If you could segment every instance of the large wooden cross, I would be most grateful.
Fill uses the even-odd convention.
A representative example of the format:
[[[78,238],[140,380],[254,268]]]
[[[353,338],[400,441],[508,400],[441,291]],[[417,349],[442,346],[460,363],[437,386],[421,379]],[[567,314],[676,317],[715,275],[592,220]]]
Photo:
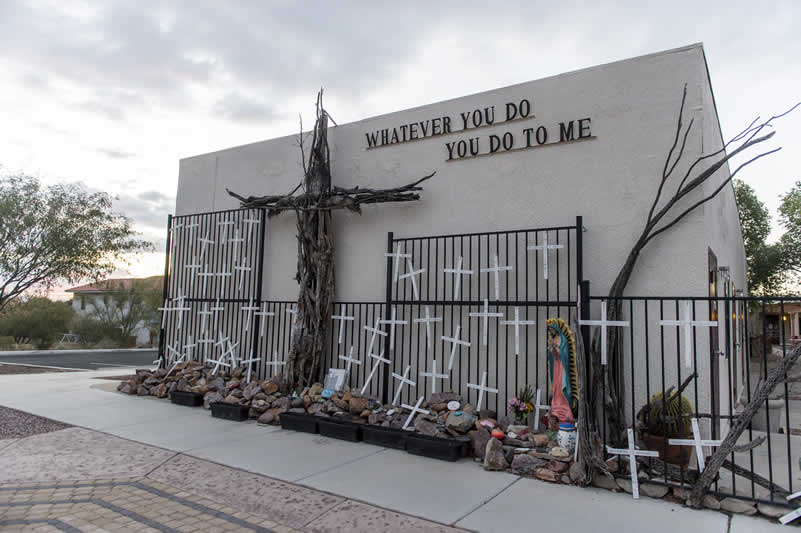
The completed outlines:
[[[296,279],[299,284],[297,311],[292,325],[291,344],[286,367],[286,375],[292,387],[304,387],[319,379],[321,357],[324,347],[334,299],[334,236],[331,213],[335,209],[346,209],[360,214],[362,204],[415,201],[420,199],[421,183],[435,175],[430,174],[412,183],[393,189],[344,188],[331,186],[330,156],[327,135],[329,116],[322,104],[322,90],[318,94],[316,109],[316,121],[311,135],[310,152],[306,159],[302,131],[299,143],[305,176],[298,186],[288,194],[275,196],[243,197],[227,189],[229,194],[239,200],[242,208],[265,208],[269,218],[290,210],[296,212],[297,222],[298,255]]]

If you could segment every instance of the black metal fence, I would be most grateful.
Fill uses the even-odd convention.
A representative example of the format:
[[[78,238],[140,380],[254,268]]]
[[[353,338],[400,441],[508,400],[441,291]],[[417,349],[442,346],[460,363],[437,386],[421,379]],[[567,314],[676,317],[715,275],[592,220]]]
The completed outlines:
[[[623,352],[609,357],[607,364],[612,365],[621,408],[629,427],[638,429],[638,445],[665,454],[680,452],[660,435],[649,435],[636,418],[640,409],[658,394],[664,395],[672,386],[675,391],[689,377],[695,375],[682,393],[692,406],[691,417],[697,417],[701,440],[720,440],[727,434],[732,421],[751,400],[757,385],[797,341],[788,335],[787,321],[796,317],[788,314],[789,308],[799,309],[801,298],[746,297],[725,295],[721,297],[623,297],[612,301],[603,297],[586,298],[585,318],[597,319],[589,333],[598,334],[601,304],[620,306],[622,325],[613,326],[622,337]],[[785,378],[748,427],[739,444],[763,438],[764,442],[752,450],[731,454],[714,485],[714,492],[722,497],[731,496],[747,500],[784,504],[782,497],[797,490],[801,453],[801,420],[798,415],[801,398],[801,377]],[[693,477],[689,471],[698,469],[697,455],[693,446],[682,446],[686,464],[671,475],[667,472],[652,481],[688,488]],[[770,332],[769,323],[774,314],[781,326],[774,334]],[[703,447],[705,456],[712,455],[714,446]],[[691,433],[671,438],[694,439]],[[612,386],[603,379],[601,387]],[[606,420],[606,406],[601,406]]]

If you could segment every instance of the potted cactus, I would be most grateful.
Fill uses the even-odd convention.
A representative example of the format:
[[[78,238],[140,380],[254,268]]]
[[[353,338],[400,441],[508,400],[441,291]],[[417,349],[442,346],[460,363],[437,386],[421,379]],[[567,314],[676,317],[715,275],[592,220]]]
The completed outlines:
[[[686,446],[672,445],[668,443],[668,439],[685,439],[690,437],[692,432],[690,419],[695,412],[690,401],[683,395],[671,389],[663,393],[654,394],[638,414],[639,427],[642,439],[647,444],[649,449],[659,452],[661,459],[669,463],[683,466],[687,466],[691,453],[690,449]]]

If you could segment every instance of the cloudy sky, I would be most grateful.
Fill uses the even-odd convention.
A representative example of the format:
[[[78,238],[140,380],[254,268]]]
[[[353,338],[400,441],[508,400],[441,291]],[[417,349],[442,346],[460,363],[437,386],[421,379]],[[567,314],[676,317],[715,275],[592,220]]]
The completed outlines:
[[[801,2],[671,1],[656,7],[650,2],[574,2],[508,1],[490,9],[487,2],[451,1],[362,2],[148,1],[0,0],[0,163],[3,171],[33,173],[46,182],[77,181],[119,197],[115,208],[132,217],[139,231],[162,248],[167,214],[174,208],[179,158],[296,132],[299,112],[311,123],[316,89],[325,86],[328,109],[339,123],[697,42],[704,42],[724,136],[733,134],[757,116],[781,112],[801,98]],[[778,196],[800,179],[801,111],[777,124],[777,141],[785,150],[740,174],[771,209],[778,207]],[[136,276],[158,274],[164,265],[159,253],[143,256],[128,268]]]

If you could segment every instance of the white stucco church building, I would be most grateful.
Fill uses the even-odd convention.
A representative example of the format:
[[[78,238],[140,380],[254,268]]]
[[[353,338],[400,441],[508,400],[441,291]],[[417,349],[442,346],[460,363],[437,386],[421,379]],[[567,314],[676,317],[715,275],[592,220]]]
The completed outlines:
[[[683,89],[688,88],[683,123],[694,122],[669,188],[675,188],[691,162],[722,147],[723,141],[703,46],[697,44],[338,125],[329,129],[333,185],[387,188],[406,184],[434,171],[418,202],[363,207],[363,214],[335,211],[337,299],[344,302],[383,301],[387,285],[385,253],[388,231],[399,237],[500,232],[529,228],[567,227],[582,216],[583,278],[590,281],[592,296],[604,296],[645,223],[674,139]],[[644,249],[625,294],[633,296],[712,296],[747,289],[745,255],[733,190],[730,185]],[[286,194],[301,181],[303,172],[296,134],[181,159],[176,207],[177,216],[238,208],[238,202],[226,193],[226,188],[244,195]],[[298,294],[294,279],[297,257],[295,216],[288,213],[269,219],[265,233],[262,297],[266,300],[294,300]],[[735,371],[731,382],[709,351],[718,351],[739,334],[737,329],[718,328],[717,341],[699,329],[694,355],[700,378],[693,400],[700,410],[730,411],[742,370]],[[637,357],[650,347],[657,351],[658,322],[647,335],[637,328],[628,349],[637,375],[645,372]],[[665,350],[671,351],[667,387],[685,375],[683,346],[672,329]],[[490,238],[480,264],[468,265],[475,270],[489,267],[494,252],[518,271],[523,262]],[[491,384],[524,360],[465,370],[468,379],[477,380],[481,369],[489,371]],[[703,197],[729,176],[725,165],[705,188],[692,194],[683,205]],[[542,353],[531,349],[525,359],[541,369],[527,379],[544,385]],[[545,299],[575,299],[575,287],[561,294],[545,294]],[[482,346],[479,324],[473,321],[472,342],[477,350]],[[498,339],[513,342],[493,324],[489,344]],[[441,262],[428,270],[452,265],[453,255],[440,254]],[[541,328],[549,310],[532,312]],[[436,336],[453,334],[451,326],[442,322]],[[573,266],[576,257],[550,258]],[[673,301],[664,318],[676,318]],[[492,291],[469,298],[478,301],[492,296]],[[499,392],[501,406],[513,390]],[[636,405],[645,400],[645,392],[638,391]],[[507,284],[501,299],[512,299]],[[717,309],[699,317],[715,319]],[[599,302],[593,301],[593,318],[597,317]],[[425,363],[412,361],[418,374]],[[563,284],[581,281],[563,277]],[[508,389],[525,384],[525,378]],[[405,361],[393,370],[401,372]]]

